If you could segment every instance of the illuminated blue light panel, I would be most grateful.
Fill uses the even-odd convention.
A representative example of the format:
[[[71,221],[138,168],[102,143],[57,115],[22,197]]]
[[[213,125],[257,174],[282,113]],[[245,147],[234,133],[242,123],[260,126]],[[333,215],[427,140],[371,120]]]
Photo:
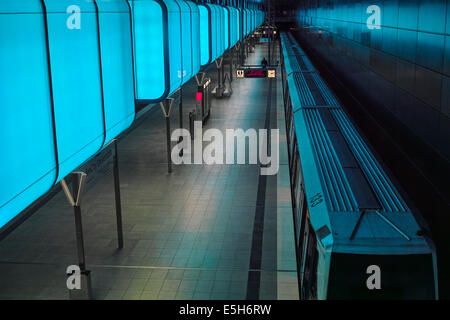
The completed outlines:
[[[225,43],[226,45],[225,34],[225,14],[222,8],[223,7],[218,6],[217,11],[218,11],[219,21],[219,25],[220,45],[220,52],[219,56],[223,55],[223,54],[227,48],[226,49]]]
[[[214,5],[207,4],[210,10],[211,24],[210,24],[211,54],[211,61],[209,62],[213,62],[220,54],[219,30],[219,18],[216,6]]]
[[[236,15],[237,23],[237,38],[239,42],[241,39],[241,23],[240,18],[242,14],[242,11],[239,9],[237,9],[237,17]]]
[[[151,1],[147,0],[128,0],[132,8],[133,24],[133,37],[135,60],[136,93],[137,99],[142,102],[156,102],[164,99],[175,91],[198,72],[200,63],[199,50],[199,11],[194,3],[178,0]],[[205,35],[201,34],[200,38]]]
[[[239,32],[238,28],[239,24],[237,20],[238,18],[238,10],[232,7],[227,7],[228,13],[228,18],[227,22],[228,26],[229,46],[229,48],[232,48],[237,42],[239,38]]]
[[[0,159],[0,178],[2,182],[0,186],[0,229],[30,204],[49,190],[55,181],[56,177],[56,163],[52,120],[46,42],[43,8],[39,0],[26,0],[18,1],[0,0],[0,27],[3,31],[2,36],[0,54],[0,99],[1,103],[0,132],[2,139],[2,151]]]
[[[52,186],[97,153],[101,148],[131,125],[135,116],[134,100],[156,102],[168,96],[196,74],[202,65],[211,63],[239,40],[239,10],[210,4],[197,5],[192,2],[179,0],[154,1],[148,0],[30,0],[14,1],[0,0],[0,27],[4,30],[0,55],[0,72],[2,76],[0,91],[3,115],[0,119],[0,132],[4,142],[0,178],[5,182],[0,189],[0,228],[6,224],[33,202],[50,190]],[[65,12],[71,4],[81,8],[81,28],[68,26],[68,18],[73,14]],[[245,10],[246,35],[251,31],[250,11]],[[18,100],[25,95],[26,101]]]
[[[168,20],[167,18],[168,28],[169,49],[168,52],[169,56],[170,80],[170,85],[169,94],[173,93],[176,90],[182,85],[183,81],[182,53],[181,32],[181,15],[180,8],[176,1],[172,0],[167,0],[163,2],[166,6],[168,11]]]
[[[190,78],[196,75],[200,69],[201,64],[200,61],[200,15],[198,6],[192,2],[187,2],[190,7],[191,11],[191,42],[192,40],[191,46],[192,54],[191,52],[192,62],[192,74]]]
[[[47,7],[47,15],[54,104],[59,167],[58,181],[70,173],[73,169],[78,167],[87,159],[99,151],[104,142],[104,124],[102,98],[98,33],[96,8],[93,3],[80,0],[44,0]],[[70,29],[66,27],[67,18],[66,9],[69,5],[76,5],[80,7],[82,14],[81,29]]]
[[[243,37],[246,37],[247,33],[247,18],[246,11],[245,9],[241,11],[241,13],[243,17],[242,23],[243,23],[242,27],[243,29]]]
[[[163,9],[156,1],[146,0],[142,0],[138,1],[130,0],[129,3],[131,7],[132,17],[133,42],[134,52],[134,70],[135,74],[136,100],[158,100],[163,98],[168,94],[169,86],[167,82],[166,67],[164,55]]]
[[[230,33],[229,14],[228,8],[224,7],[223,6],[224,22],[224,44],[226,49],[228,49],[230,46],[230,41],[229,37]]]
[[[181,20],[180,28],[181,28],[180,32],[182,48],[180,49],[182,59],[181,64],[180,72],[177,74],[180,75],[182,80],[182,84],[189,80],[193,75],[192,64],[192,39],[191,16],[191,10],[189,5],[185,1],[177,0],[178,5],[180,10]]]
[[[252,31],[251,26],[251,13],[249,9],[246,10],[246,15],[247,19],[246,17],[247,27],[246,25],[247,30],[247,34],[248,36],[251,32]]]
[[[223,54],[227,48],[225,45],[226,44],[225,35],[225,14],[222,8],[223,7],[217,6],[217,12],[219,19],[218,23],[219,27],[219,34],[220,48],[219,52],[218,57],[223,55]]]
[[[199,38],[199,15],[197,6],[194,3],[185,1],[177,0],[177,3],[181,11],[181,22],[179,35],[181,38],[182,47],[180,51],[182,59],[182,70],[181,74],[182,80],[182,84],[186,83],[190,79],[196,74],[198,73],[200,66],[199,45],[200,47]]]
[[[248,8],[246,11],[246,21],[247,25],[246,26],[247,30],[247,34],[248,36],[251,32],[251,18],[250,11]]]
[[[210,63],[210,58],[211,54],[210,49],[210,40],[209,19],[209,15],[208,8],[203,5],[199,5],[200,27],[200,46],[201,64],[202,66],[206,65]]]
[[[135,114],[135,110],[133,80],[133,68],[132,53],[131,30],[130,12],[126,0],[104,0],[97,2],[99,14],[101,56],[103,80],[103,87],[105,110],[105,119],[106,133],[105,144],[109,142],[118,135],[129,127],[134,120]]]
[[[199,4],[200,16],[201,58],[201,65],[203,66],[212,62],[222,55],[225,50],[224,23],[224,13],[221,6],[209,4],[205,4],[200,6]]]
[[[251,10],[251,29],[252,31],[256,29],[255,13],[255,11],[253,10]]]

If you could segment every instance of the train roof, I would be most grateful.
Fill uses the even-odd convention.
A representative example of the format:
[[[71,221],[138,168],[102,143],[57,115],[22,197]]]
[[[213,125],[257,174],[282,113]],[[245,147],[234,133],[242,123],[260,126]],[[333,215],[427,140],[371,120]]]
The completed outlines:
[[[292,71],[288,76],[288,84],[302,172],[308,204],[311,223],[319,239],[325,248],[338,252],[369,254],[411,254],[432,252],[424,237],[418,234],[420,228],[412,212],[366,143],[340,105],[338,101],[317,72],[304,72]],[[285,66],[288,60],[284,55]]]
[[[288,75],[294,72],[315,72],[316,70],[312,63],[303,51],[299,46],[293,46],[285,45],[282,47],[283,53],[286,72]]]

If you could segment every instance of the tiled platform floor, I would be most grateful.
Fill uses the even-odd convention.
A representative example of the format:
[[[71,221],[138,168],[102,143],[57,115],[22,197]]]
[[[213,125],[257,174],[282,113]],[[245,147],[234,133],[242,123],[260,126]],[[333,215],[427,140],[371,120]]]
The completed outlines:
[[[270,128],[280,128],[280,169],[278,175],[265,178],[265,188],[260,187],[259,165],[175,165],[172,174],[167,174],[165,122],[157,105],[142,118],[142,123],[119,141],[119,153],[125,248],[117,250],[112,171],[110,167],[104,168],[98,178],[88,183],[82,207],[87,266],[92,272],[93,299],[245,299],[249,297],[264,299],[298,299],[298,291],[286,145],[281,80],[255,79],[240,80],[234,79],[232,97],[213,101],[212,114],[205,128],[264,128],[271,80],[272,104],[270,112]],[[68,299],[65,271],[68,265],[77,264],[73,212],[62,191],[0,243],[0,299]],[[194,108],[195,80],[186,84],[183,90],[185,128],[188,122],[187,113]],[[247,60],[247,64],[256,64],[266,55],[267,45],[259,45]],[[176,128],[178,123],[178,108],[174,108],[171,128]],[[215,66],[210,66],[209,77],[216,78]],[[255,221],[256,211],[262,220]],[[278,48],[274,60],[278,58]]]

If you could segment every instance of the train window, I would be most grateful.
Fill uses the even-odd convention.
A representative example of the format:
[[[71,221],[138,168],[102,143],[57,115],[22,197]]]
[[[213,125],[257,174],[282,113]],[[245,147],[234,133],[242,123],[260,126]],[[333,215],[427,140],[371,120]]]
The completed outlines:
[[[305,258],[304,261],[304,276],[302,286],[302,297],[306,299],[317,299],[317,270],[318,258],[317,243],[316,236],[310,224],[308,222],[308,238],[306,250],[304,253]]]
[[[294,119],[292,113],[289,113],[288,117],[289,135],[288,134],[289,139],[292,139],[295,134],[295,132]]]
[[[285,96],[284,94],[285,100],[285,108],[288,109],[288,105],[290,104],[290,95],[289,88],[286,82]]]
[[[305,268],[307,252],[307,247],[309,235],[309,228],[306,219],[307,214],[302,217],[303,232],[300,233],[300,238],[298,250],[299,267],[300,279],[300,284],[301,288],[303,288],[304,282]]]
[[[296,207],[301,209],[303,206],[303,185],[301,177],[302,176],[298,173],[302,170],[297,170],[298,172],[296,175],[297,182],[296,183],[296,189],[295,187],[296,192],[295,197]]]
[[[286,125],[287,141],[289,142],[291,140],[290,137],[290,123],[289,114],[286,113]]]
[[[290,116],[290,129],[289,136],[292,137],[295,135],[295,131],[294,118],[292,114]]]
[[[289,147],[289,153],[291,156],[291,162],[289,164],[289,168],[292,175],[294,173],[293,169],[294,167],[295,157],[297,157],[297,155],[295,153],[295,139],[292,139],[292,142]]]
[[[291,173],[294,173],[294,165],[296,161],[296,158],[300,156],[299,155],[297,151],[298,150],[297,146],[297,142],[295,136],[291,145],[291,149],[290,151],[291,157],[293,160],[290,165],[291,167]]]
[[[288,128],[287,126],[288,133],[290,133],[291,123],[291,113],[289,111],[289,106],[287,106],[286,113],[286,121]]]
[[[298,198],[296,198],[295,219],[296,237],[296,244],[299,249],[300,247],[300,237],[302,234],[304,230],[304,221],[306,214],[307,207],[306,206],[306,201],[303,200],[305,199],[304,190],[302,184],[301,185],[297,194],[298,194]]]
[[[298,158],[297,154],[294,154],[293,160],[292,163],[292,168],[291,173],[292,177],[291,180],[294,193],[295,195],[296,190],[297,174],[297,169],[298,163],[297,158]]]
[[[301,192],[301,182],[302,184],[301,177],[301,170],[300,157],[298,156],[296,156],[295,163],[295,186],[296,194],[299,192]],[[296,197],[297,199],[297,196]]]
[[[292,105],[293,104],[289,103],[286,110],[286,121],[288,128],[288,137],[290,138],[292,137],[291,133],[292,125]]]
[[[299,178],[299,179],[302,183],[303,185],[303,177],[301,161],[299,154],[300,153],[297,153],[298,155],[297,159],[298,163],[298,170],[297,174]],[[296,143],[298,147],[297,140],[296,142]]]
[[[295,134],[293,134],[292,137],[292,143],[290,145],[290,154],[292,159],[294,159],[299,156],[298,151],[298,146],[297,139]],[[291,165],[292,167],[292,164]]]
[[[292,103],[290,95],[287,96],[286,109],[287,113],[290,118],[292,107]]]

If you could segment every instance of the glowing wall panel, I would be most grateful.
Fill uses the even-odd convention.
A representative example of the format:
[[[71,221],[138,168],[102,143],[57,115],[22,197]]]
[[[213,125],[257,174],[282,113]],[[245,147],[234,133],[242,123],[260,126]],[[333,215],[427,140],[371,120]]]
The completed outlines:
[[[251,33],[251,12],[248,8],[246,11],[247,17],[247,35]]]
[[[161,101],[175,91],[199,71],[199,51],[191,46],[198,46],[200,34],[199,15],[198,9],[194,3],[178,0],[151,1],[147,0],[128,0],[132,8],[133,24],[133,37],[135,60],[136,91],[137,99],[143,102],[154,102]]]
[[[210,63],[211,59],[211,52],[210,45],[211,47],[210,41],[209,16],[208,7],[201,5],[199,5],[200,29],[200,46],[201,66],[206,65]]]
[[[43,8],[39,0],[31,0],[15,1],[1,0],[0,5],[0,30],[2,30],[0,50],[0,99],[1,103],[0,112],[0,137],[2,142],[0,162],[0,179],[2,183],[0,187],[0,228],[12,219],[30,204],[49,190],[52,186],[56,178],[56,161],[52,119],[50,87],[44,13]]]
[[[183,81],[182,51],[181,21],[181,13],[180,8],[177,1],[168,0],[170,1],[163,1],[168,11],[167,23],[168,27],[168,40],[169,48],[168,52],[169,58],[169,67],[170,77],[169,75],[170,82],[169,95],[176,90],[182,85]]]
[[[96,7],[94,3],[80,0],[44,0],[47,10],[48,34],[52,75],[53,94],[59,167],[58,180],[62,179],[86,160],[100,150],[104,142],[104,126],[100,64],[100,51]],[[80,29],[67,27],[68,15],[65,10],[72,5],[77,5],[81,10],[81,20]]]
[[[222,7],[224,18],[224,45],[227,50],[230,46],[230,27],[229,16],[229,12],[227,8],[226,7]]]
[[[200,63],[201,56],[200,49],[200,15],[198,6],[192,2],[187,2],[190,7],[191,11],[191,40],[192,42],[191,46],[192,54],[191,52],[192,64],[192,75],[191,77],[196,75],[200,69],[201,64]]]
[[[211,21],[210,27],[211,32],[210,34],[212,48],[211,46],[211,62],[212,62],[219,56],[220,48],[220,41],[218,35],[220,31],[219,19],[220,19],[217,8],[215,5],[208,5],[210,4],[206,5],[210,8],[210,18],[211,16],[210,23]]]
[[[237,15],[236,19],[237,21],[237,25],[238,41],[240,41],[242,36],[241,31],[241,22],[240,18],[241,20],[242,11],[239,9],[237,9]]]
[[[225,15],[223,10],[222,7],[218,6],[216,7],[218,19],[218,27],[219,25],[218,32],[219,50],[218,57],[222,55],[227,50],[225,38]]]
[[[163,8],[157,1],[143,0],[130,0],[129,3],[131,7],[132,20],[134,58],[134,66],[136,93],[136,100],[157,100],[162,99],[169,93],[170,85],[166,69],[168,62],[165,58],[165,45],[167,48],[167,31],[164,27],[164,13]]]
[[[97,0],[99,21],[101,54],[102,72],[106,135],[104,144],[109,142],[123,131],[129,127],[133,121],[135,116],[135,110],[133,80],[132,43],[131,38],[131,24],[129,7],[126,0]]]
[[[227,25],[228,23],[228,33],[229,43],[228,47],[230,48],[234,46],[237,42],[239,38],[239,21],[238,10],[232,7],[226,7],[228,14]]]
[[[182,77],[182,85],[199,72],[200,65],[199,58],[200,60],[199,45],[200,47],[199,38],[199,15],[197,6],[192,2],[177,0],[177,3],[181,11],[181,28],[180,33],[182,46],[181,50],[182,64],[182,72],[177,75]]]
[[[200,12],[200,19],[201,65],[203,66],[212,62],[222,55],[225,50],[224,21],[224,12],[221,6],[209,4],[198,5]]]
[[[182,84],[183,84],[192,77],[192,47],[191,49],[192,43],[191,12],[190,7],[185,1],[177,0],[178,5],[180,10],[180,15],[181,21],[180,28],[181,44],[182,46],[180,51],[181,55],[181,69],[178,75],[182,80]]]

